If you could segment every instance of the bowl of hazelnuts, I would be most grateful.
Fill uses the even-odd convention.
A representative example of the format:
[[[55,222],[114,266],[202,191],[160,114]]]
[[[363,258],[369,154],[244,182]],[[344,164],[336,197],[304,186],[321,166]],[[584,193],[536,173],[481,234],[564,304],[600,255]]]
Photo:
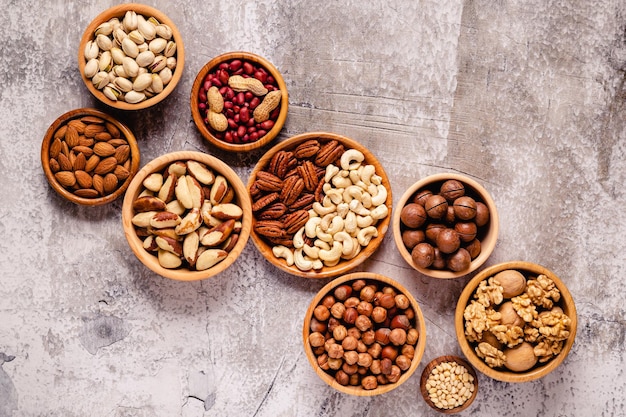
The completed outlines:
[[[421,273],[430,277],[447,279],[465,276],[483,265],[494,249],[499,231],[498,215],[494,201],[484,187],[469,177],[451,173],[443,173],[429,176],[418,181],[405,191],[399,202],[392,220],[394,240],[399,251],[408,264]]]

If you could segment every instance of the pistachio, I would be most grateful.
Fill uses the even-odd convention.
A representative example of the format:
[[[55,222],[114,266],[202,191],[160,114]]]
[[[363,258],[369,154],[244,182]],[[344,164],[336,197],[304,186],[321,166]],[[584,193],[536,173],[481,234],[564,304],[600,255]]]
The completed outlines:
[[[122,44],[121,45],[122,49],[126,55],[132,58],[134,58],[139,54],[139,50],[137,44],[134,42],[128,37],[127,37],[122,40]]]
[[[150,16],[147,21],[153,24],[155,27],[159,25],[160,23],[154,16]]]
[[[128,38],[138,45],[139,45],[145,42],[145,38],[138,30],[134,30],[129,33],[128,34]]]
[[[99,48],[95,41],[88,41],[85,46],[84,52],[84,56],[87,61],[91,59],[94,59],[98,57],[99,52]]]
[[[169,41],[166,46],[164,50],[164,54],[166,57],[170,57],[174,55],[176,53],[176,49],[177,47],[175,42],[173,41]]]
[[[166,68],[163,69],[158,73],[161,78],[163,82],[163,85],[167,85],[171,80],[173,75],[171,69],[166,67]]]
[[[116,46],[115,46],[111,48],[110,52],[112,56],[113,62],[118,65],[122,64],[123,59],[126,55],[122,50],[122,49]]]
[[[172,29],[166,24],[160,24],[156,26],[156,32],[158,36],[166,40],[170,40],[172,38],[173,34]]]
[[[146,95],[144,93],[132,90],[125,94],[125,101],[129,103],[134,104],[138,103],[146,99]]]
[[[140,44],[137,46],[138,48],[139,53],[144,52],[148,50],[149,50],[148,44],[144,41],[144,42]]]
[[[138,31],[143,35],[146,40],[151,40],[155,38],[156,34],[156,29],[155,25],[141,17],[138,21]]]
[[[126,12],[122,22],[124,28],[127,32],[127,33],[132,31],[133,30],[137,29],[138,25],[138,20],[137,13],[134,11],[130,10]]]
[[[162,55],[156,56],[152,63],[148,67],[151,72],[157,73],[166,68],[167,58]],[[165,81],[164,84],[166,84]]]
[[[119,27],[113,31],[113,38],[116,44],[121,47],[123,40],[128,36],[127,34],[122,27]]]
[[[111,70],[112,58],[110,51],[103,51],[98,60],[98,67],[100,71],[103,71],[108,72]]]
[[[148,45],[149,46],[149,50],[153,52],[155,54],[162,52],[167,44],[167,40],[163,38],[159,37],[150,41]]]
[[[116,76],[118,77],[129,78],[129,76],[126,71],[122,65],[117,65],[113,67],[112,72]]]
[[[147,50],[147,51],[142,52],[136,57],[136,61],[140,68],[141,67],[146,67],[150,65],[154,62],[155,58],[155,54],[151,51]]]
[[[133,82],[128,79],[124,77],[116,77],[113,82],[114,86],[121,91],[125,93],[130,92],[133,88]]]
[[[152,78],[151,74],[145,73],[138,75],[133,83],[133,90],[138,91],[142,91],[149,87],[152,83]]]
[[[158,94],[158,93],[162,92],[164,88],[162,79],[160,78],[158,74],[153,74],[151,76],[152,78],[152,82],[150,86],[150,88],[153,92]]]
[[[110,35],[113,31],[113,25],[109,22],[104,22],[98,26],[94,32],[96,36],[101,34],[106,36]]]
[[[175,57],[168,57],[166,61],[166,66],[172,70],[174,70],[177,64],[177,61]]]
[[[87,78],[92,78],[99,70],[98,59],[94,58],[93,58],[89,60],[85,66],[84,73]]]
[[[135,60],[132,58],[127,56],[123,60],[122,65],[126,74],[130,77],[135,77],[138,75],[139,71],[139,67]]]
[[[104,72],[105,71],[100,71],[93,76],[92,81],[93,85],[98,89],[100,90],[104,88],[109,82],[108,77],[108,73]]]
[[[109,99],[113,101],[117,101],[119,96],[121,95],[121,92],[112,84],[108,84],[108,85],[104,87],[103,92],[104,95]]]
[[[101,34],[100,34],[96,36],[96,43],[99,48],[104,51],[108,51],[112,48],[113,44],[111,40],[108,36]]]

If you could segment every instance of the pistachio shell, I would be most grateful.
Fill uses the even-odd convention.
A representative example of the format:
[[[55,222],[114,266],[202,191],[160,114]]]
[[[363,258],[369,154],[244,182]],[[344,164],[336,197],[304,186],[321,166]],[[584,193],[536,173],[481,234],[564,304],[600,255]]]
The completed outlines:
[[[101,50],[106,51],[110,50],[113,45],[113,43],[109,37],[101,34],[96,36],[96,43]]]
[[[119,65],[122,64],[123,59],[126,55],[119,47],[115,46],[110,49],[112,57],[114,63]]]
[[[172,77],[172,70],[166,67],[158,73],[161,78],[163,82],[163,85],[166,85],[171,81]]]
[[[103,92],[104,95],[109,99],[113,101],[118,101],[118,97],[122,94],[121,93],[113,84],[108,84],[108,85],[104,87]]]
[[[166,24],[160,24],[156,26],[156,34],[160,37],[166,40],[170,40],[172,38],[173,34],[172,29]]]
[[[134,30],[129,33],[128,34],[128,38],[130,39],[138,45],[142,44],[145,40],[144,36],[137,30]]]
[[[126,12],[122,22],[123,26],[127,33],[132,31],[133,30],[137,29],[138,21],[137,13],[134,11],[130,10]]]
[[[139,67],[134,59],[130,57],[125,57],[122,63],[124,70],[129,77],[135,77],[138,75]]]
[[[112,72],[118,77],[128,78],[129,76],[122,65],[116,65],[115,67],[114,65]]]
[[[91,59],[97,58],[99,53],[99,48],[97,44],[93,41],[88,41],[85,46],[84,53],[85,60],[89,61]]]
[[[127,37],[122,40],[122,44],[121,45],[122,49],[126,55],[132,58],[134,58],[139,54],[139,50],[137,44],[134,42],[128,37]]]
[[[155,27],[159,25],[160,23],[154,16],[150,16],[147,21],[153,24]]]
[[[116,77],[113,82],[114,85],[121,91],[125,93],[131,91],[133,88],[133,82],[128,79],[124,77]]]
[[[132,90],[125,94],[125,101],[132,104],[135,104],[145,100],[146,97],[144,93]]]
[[[172,70],[174,70],[177,64],[177,61],[175,57],[168,57],[166,61],[166,66]]]
[[[177,47],[175,42],[173,41],[169,41],[167,44],[165,49],[164,52],[163,52],[166,57],[170,57],[174,55],[176,52]]]
[[[149,50],[153,52],[155,54],[162,52],[167,44],[166,40],[162,38],[155,38],[149,42]]]
[[[106,72],[110,71],[110,70],[112,66],[112,56],[110,52],[111,51],[103,51],[98,60],[98,67],[100,71],[106,71]]]
[[[141,52],[136,58],[136,60],[137,64],[141,67],[146,67],[153,63],[155,59],[155,54],[152,52],[148,50],[148,51]]]
[[[145,73],[136,77],[135,81],[133,83],[133,90],[138,91],[142,91],[149,87],[152,83],[152,78],[151,74]]]
[[[158,55],[149,66],[149,70],[152,72],[157,73],[166,68],[166,61],[167,59],[162,55]]]
[[[144,36],[146,40],[151,40],[155,38],[156,34],[156,29],[155,25],[149,22],[144,19],[139,19],[138,26],[138,31]]]
[[[103,71],[100,71],[93,76],[92,81],[92,82],[96,88],[100,90],[104,88],[109,82],[108,75],[109,74]]]
[[[128,36],[127,34],[122,27],[119,27],[113,30],[113,37],[116,43],[120,46],[121,46],[124,39]]]
[[[113,25],[109,22],[104,22],[98,26],[94,32],[96,36],[100,34],[107,36],[109,36],[113,31]]]
[[[163,82],[161,78],[158,74],[153,74],[151,76],[152,78],[152,82],[150,86],[150,89],[155,93],[159,93],[163,91],[164,85],[163,87]]]
[[[93,58],[89,60],[85,66],[84,71],[84,75],[88,78],[92,78],[97,73],[99,69],[98,64],[98,59]]]

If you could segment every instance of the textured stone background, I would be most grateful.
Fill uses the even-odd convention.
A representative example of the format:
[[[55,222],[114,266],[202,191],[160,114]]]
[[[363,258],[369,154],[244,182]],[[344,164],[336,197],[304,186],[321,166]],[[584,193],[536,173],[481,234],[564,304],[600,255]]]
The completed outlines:
[[[481,376],[478,398],[464,416],[623,416],[625,412],[624,340],[626,316],[623,299],[626,156],[626,4],[619,0],[572,2],[533,0],[524,2],[482,1],[243,1],[149,0],[178,24],[184,38],[187,58],[183,79],[174,94],[155,108],[134,113],[115,112],[91,98],[77,71],[77,49],[84,27],[113,1],[0,0],[0,113],[2,117],[0,155],[0,416],[345,416],[434,415],[418,395],[419,373],[398,389],[377,398],[355,398],[335,393],[315,376],[301,348],[301,324],[306,306],[324,282],[298,280],[268,265],[250,241],[239,261],[223,274],[205,282],[179,283],[156,276],[140,264],[128,247],[121,229],[121,200],[100,208],[77,207],[62,200],[47,184],[39,163],[40,142],[48,126],[63,112],[82,107],[99,107],[127,123],[138,137],[143,163],[174,150],[197,150],[214,154],[232,166],[245,182],[261,152],[244,155],[228,155],[204,143],[191,120],[188,95],[196,72],[216,54],[243,49],[265,56],[283,72],[290,94],[290,114],[279,140],[308,131],[323,130],[348,135],[369,147],[384,165],[392,184],[395,201],[418,178],[438,172],[461,172],[478,179],[491,192],[501,213],[501,235],[489,264],[518,259],[542,264],[557,273],[570,288],[578,308],[579,330],[574,348],[562,366],[542,380],[520,384],[501,383]],[[390,233],[378,253],[358,269],[382,273],[401,281],[419,301],[427,322],[428,341],[423,363],[440,354],[460,354],[453,330],[453,306],[468,278],[441,282],[412,271],[397,253]]]

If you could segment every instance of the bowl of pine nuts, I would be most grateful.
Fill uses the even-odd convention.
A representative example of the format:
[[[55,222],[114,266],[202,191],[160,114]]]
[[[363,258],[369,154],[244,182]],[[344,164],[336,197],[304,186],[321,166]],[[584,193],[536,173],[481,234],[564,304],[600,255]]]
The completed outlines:
[[[466,361],[459,357],[451,355],[445,355],[436,358],[429,362],[425,367],[422,373],[420,381],[420,390],[425,401],[429,406],[435,410],[445,414],[451,414],[460,412],[468,408],[477,396],[478,390],[478,381],[476,373],[472,366]]]

